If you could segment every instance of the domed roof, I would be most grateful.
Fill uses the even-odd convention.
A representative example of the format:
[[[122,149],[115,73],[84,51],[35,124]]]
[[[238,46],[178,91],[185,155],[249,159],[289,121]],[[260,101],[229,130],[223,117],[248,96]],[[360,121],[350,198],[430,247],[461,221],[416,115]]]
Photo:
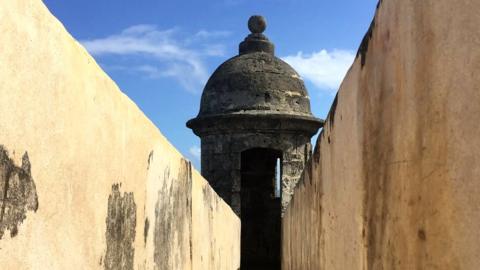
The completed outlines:
[[[216,70],[208,81],[204,89],[201,101],[199,116],[236,113],[253,113],[257,112],[268,113],[298,114],[300,115],[311,116],[309,97],[303,82],[299,75],[286,63],[272,54],[265,52],[252,52],[233,57],[224,63]]]
[[[187,122],[187,126],[195,130],[204,127],[206,119],[212,129],[212,122],[220,119],[232,118],[239,119],[243,118],[266,120],[261,118],[271,118],[292,120],[297,119],[301,122],[308,122],[309,128],[317,130],[323,122],[312,115],[310,108],[310,100],[303,81],[296,71],[285,62],[274,55],[274,46],[262,32],[266,29],[265,19],[260,16],[252,16],[247,24],[251,32],[239,46],[239,55],[228,60],[218,67],[208,81],[203,91],[199,113],[197,117]]]

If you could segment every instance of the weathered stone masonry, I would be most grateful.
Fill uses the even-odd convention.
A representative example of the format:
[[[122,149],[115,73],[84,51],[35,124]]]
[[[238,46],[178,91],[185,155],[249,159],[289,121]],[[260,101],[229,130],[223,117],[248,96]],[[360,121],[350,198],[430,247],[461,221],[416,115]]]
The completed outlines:
[[[252,33],[239,45],[239,55],[228,60],[215,71],[207,83],[203,92],[199,115],[186,124],[201,138],[201,150],[202,174],[219,195],[228,203],[242,220],[242,269],[280,269],[281,216],[293,195],[293,191],[311,154],[310,139],[322,125],[323,121],[314,117],[310,110],[310,102],[307,91],[301,78],[288,64],[274,56],[274,46],[262,33],[266,27],[265,18],[258,16],[251,16],[248,26]]]
[[[265,25],[255,26],[254,23],[263,24],[251,19],[248,26],[252,32],[240,45],[239,55],[228,60],[215,71],[207,83],[203,92],[199,115],[186,124],[201,138],[202,158],[202,174],[226,202],[230,204],[236,213],[240,215],[240,170],[241,166],[240,157],[243,151],[254,148],[276,149],[282,152],[282,209],[287,206],[294,187],[299,178],[311,151],[310,139],[324,122],[311,114],[309,96],[301,78],[288,64],[274,56],[274,46],[259,30],[265,29]]]

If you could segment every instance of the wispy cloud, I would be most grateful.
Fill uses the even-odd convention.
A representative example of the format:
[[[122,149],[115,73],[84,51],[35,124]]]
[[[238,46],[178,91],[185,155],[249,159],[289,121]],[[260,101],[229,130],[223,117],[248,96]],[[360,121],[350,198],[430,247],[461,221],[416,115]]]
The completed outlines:
[[[196,146],[193,146],[189,148],[189,152],[191,156],[198,160],[200,160],[201,155],[201,151],[200,147]]]
[[[118,34],[111,35],[103,38],[80,41],[93,56],[116,55],[120,55],[138,58],[145,60],[145,64],[136,65],[125,67],[125,70],[139,72],[150,78],[157,78],[168,77],[173,78],[179,82],[186,90],[193,92],[198,92],[209,77],[205,62],[205,57],[220,56],[224,56],[225,52],[224,46],[220,43],[218,43],[218,39],[228,36],[230,32],[222,31],[213,31],[201,30],[194,34],[187,36],[176,28],[161,30],[153,25],[135,25],[123,30]],[[152,65],[152,59],[155,60]],[[143,61],[134,61],[137,63]]]
[[[314,85],[320,89],[333,93],[337,90],[346,73],[353,62],[355,55],[354,51],[344,50],[332,50],[334,51],[321,50],[321,51],[308,54],[304,54],[303,52],[299,52],[295,55],[283,57],[281,58],[288,63],[306,80],[311,81]]]
[[[200,30],[194,35],[198,38],[201,38],[206,39],[211,38],[228,37],[231,33],[228,31],[214,31]]]

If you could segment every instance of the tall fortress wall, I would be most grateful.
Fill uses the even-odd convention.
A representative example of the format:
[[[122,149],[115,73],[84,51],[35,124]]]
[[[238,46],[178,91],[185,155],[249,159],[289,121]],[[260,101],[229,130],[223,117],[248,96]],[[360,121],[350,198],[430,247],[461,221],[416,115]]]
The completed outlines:
[[[98,269],[119,270],[142,269],[238,269],[240,262],[240,222],[229,206],[221,200],[201,177],[129,98],[124,95],[80,44],[71,37],[61,24],[48,10],[41,1],[35,0],[2,1],[0,8],[0,146],[0,270],[40,269]]]
[[[311,168],[306,170],[283,220],[283,270],[313,269],[343,270],[370,269],[445,269],[475,270],[480,264],[480,122],[480,1],[421,0],[382,0],[379,4],[374,21],[360,46],[357,58],[344,79],[317,143],[311,162]]]

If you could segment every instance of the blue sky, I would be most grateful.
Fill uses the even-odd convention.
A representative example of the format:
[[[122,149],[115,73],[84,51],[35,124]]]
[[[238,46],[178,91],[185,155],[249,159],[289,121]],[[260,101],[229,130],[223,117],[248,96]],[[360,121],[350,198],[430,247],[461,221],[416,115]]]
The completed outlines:
[[[354,58],[357,49],[373,17],[377,0],[336,0],[203,0],[139,0],[135,1],[125,0],[43,0],[48,8],[65,26],[68,31],[85,46],[103,68],[120,87],[158,127],[169,140],[176,147],[199,168],[200,140],[184,125],[187,120],[197,116],[202,89],[209,76],[219,64],[238,53],[238,45],[249,32],[246,25],[250,15],[259,14],[266,17],[268,26],[265,33],[276,46],[276,55],[291,64],[302,76],[310,93],[312,110],[317,117],[325,118],[340,82]]]

